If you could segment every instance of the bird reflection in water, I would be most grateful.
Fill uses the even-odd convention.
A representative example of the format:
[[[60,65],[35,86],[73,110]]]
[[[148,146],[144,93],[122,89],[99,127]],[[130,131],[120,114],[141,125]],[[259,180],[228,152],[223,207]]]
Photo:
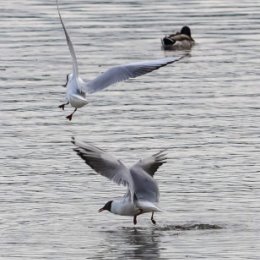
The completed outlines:
[[[102,258],[104,255],[116,257],[119,259],[142,259],[146,260],[156,259],[160,259],[160,239],[161,233],[157,230],[149,228],[143,228],[127,227],[125,228],[120,228],[117,230],[106,230],[105,233],[107,236],[105,237],[106,241],[104,246],[106,252],[102,251]],[[99,259],[98,257],[94,259]],[[109,247],[107,244],[108,241]]]

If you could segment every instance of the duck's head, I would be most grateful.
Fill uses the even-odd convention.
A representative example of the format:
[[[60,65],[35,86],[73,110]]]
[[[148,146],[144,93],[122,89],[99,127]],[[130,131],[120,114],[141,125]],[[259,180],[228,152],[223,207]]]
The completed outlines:
[[[112,202],[114,201],[110,200],[112,201],[108,201],[104,206],[105,207],[100,208],[98,212],[103,212],[101,211],[107,210],[111,212]]]
[[[187,36],[191,37],[191,31],[189,27],[187,26],[183,26],[180,32],[182,34],[189,35]]]

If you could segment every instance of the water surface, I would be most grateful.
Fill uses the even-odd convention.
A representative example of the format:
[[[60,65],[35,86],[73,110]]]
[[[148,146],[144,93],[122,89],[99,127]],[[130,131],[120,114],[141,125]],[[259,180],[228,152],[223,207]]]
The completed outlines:
[[[64,118],[74,109],[59,110],[58,106],[64,101],[65,89],[61,87],[71,69],[71,60],[57,13],[55,1],[32,0],[22,1],[4,1],[1,8],[0,24],[1,60],[0,69],[1,101],[0,134],[1,159],[0,192],[0,259],[184,259],[259,259],[260,203],[260,140],[259,88],[260,74],[260,6],[259,1],[198,1],[109,1],[61,1],[61,9],[64,20],[73,41],[79,61],[79,68],[83,78],[90,79],[110,66],[128,62],[183,54],[183,52],[163,52],[160,46],[160,38],[188,24],[197,43],[186,59],[145,76],[111,87],[107,90],[88,97],[89,104],[77,112],[71,123]],[[149,215],[140,215],[137,227],[133,227],[131,218],[116,216],[108,213],[98,214],[97,210],[108,200],[125,192],[124,188],[118,187],[102,177],[95,175],[73,151],[70,140],[73,135],[107,150],[130,165],[140,158],[150,155],[162,149],[167,149],[168,161],[155,176],[160,185],[162,214],[155,214],[156,226],[151,225]]]

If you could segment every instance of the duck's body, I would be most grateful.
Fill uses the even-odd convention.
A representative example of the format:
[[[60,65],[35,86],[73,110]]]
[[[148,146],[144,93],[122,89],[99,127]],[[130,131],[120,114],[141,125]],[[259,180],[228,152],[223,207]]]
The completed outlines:
[[[164,37],[161,41],[162,43],[162,48],[166,50],[184,50],[191,49],[192,47],[195,43],[194,39],[191,36],[191,32],[189,27],[188,26],[184,26],[181,30],[181,31]]]
[[[162,211],[158,208],[159,198],[159,189],[157,183],[153,178],[154,174],[161,165],[167,161],[164,153],[160,152],[138,162],[130,168],[128,168],[121,162],[102,150],[92,145],[80,142],[76,142],[74,138],[72,141],[76,146],[75,150],[80,157],[92,168],[98,173],[112,180],[118,184],[122,184],[129,187],[124,197],[111,200],[106,203],[99,211],[100,212],[107,210],[114,214],[126,216],[134,216],[133,223],[137,224],[137,216],[146,213],[151,212],[152,214],[151,219],[152,223],[156,223],[153,218],[154,212]]]
[[[88,103],[86,98],[87,94],[91,94],[100,91],[113,84],[143,75],[167,65],[175,62],[186,56],[184,56],[177,58],[170,57],[161,59],[144,61],[115,66],[109,69],[103,73],[92,80],[86,81],[82,79],[79,75],[78,65],[75,51],[71,40],[63,22],[59,9],[58,0],[56,0],[58,13],[65,35],[68,47],[72,58],[73,72],[67,75],[67,81],[65,85],[67,89],[66,96],[66,103],[60,105],[59,107],[64,110],[65,106],[69,104],[76,109],[67,117],[70,121],[73,115],[77,109],[87,104]]]

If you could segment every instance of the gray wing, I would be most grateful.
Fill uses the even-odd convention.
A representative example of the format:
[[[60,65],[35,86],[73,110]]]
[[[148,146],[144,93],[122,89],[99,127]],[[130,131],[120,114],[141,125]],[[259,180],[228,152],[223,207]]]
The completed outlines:
[[[63,22],[60,12],[59,7],[58,0],[56,0],[56,3],[59,16],[63,29],[65,34],[68,47],[72,58],[73,64],[73,72],[76,77],[78,74],[78,67],[77,60],[73,45],[68,33]]]
[[[82,87],[85,91],[89,93],[93,93],[101,90],[111,85],[119,82],[124,81],[130,78],[135,78],[139,76],[143,75],[180,60],[186,56],[186,55],[176,58],[172,57],[154,60],[145,61],[116,66],[109,69],[105,72],[93,80],[84,83]]]
[[[167,157],[166,159],[166,155],[163,150],[151,156],[141,160],[136,163],[133,167],[139,167],[141,168],[151,176],[153,177],[153,176],[158,169],[162,164],[166,163]]]
[[[102,175],[120,185],[128,186],[129,190],[133,194],[131,191],[133,190],[133,184],[129,169],[125,167],[123,163],[106,152],[92,145],[85,143],[76,141],[75,138],[72,138],[72,143],[77,147],[73,149],[85,162],[88,165],[98,173]]]
[[[159,189],[157,184],[155,180],[141,168],[135,166],[130,168],[130,172],[133,180],[134,189],[134,193],[135,199],[140,200],[142,200],[152,202],[159,202]]]

